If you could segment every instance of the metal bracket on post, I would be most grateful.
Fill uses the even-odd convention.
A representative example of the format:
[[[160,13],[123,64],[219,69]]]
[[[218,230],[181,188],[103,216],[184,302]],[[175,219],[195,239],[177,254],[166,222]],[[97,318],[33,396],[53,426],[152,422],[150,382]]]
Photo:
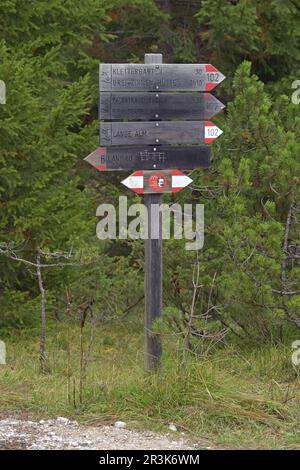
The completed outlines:
[[[162,293],[163,275],[162,252],[162,215],[160,210],[157,218],[152,211],[152,207],[161,205],[162,201],[162,194],[145,194],[144,200],[148,215],[148,238],[145,239],[145,362],[146,370],[151,371],[155,370],[161,365],[162,347],[161,340],[159,336],[152,333],[153,323],[157,320],[162,318]],[[145,54],[145,64],[162,64],[163,59],[162,54]]]

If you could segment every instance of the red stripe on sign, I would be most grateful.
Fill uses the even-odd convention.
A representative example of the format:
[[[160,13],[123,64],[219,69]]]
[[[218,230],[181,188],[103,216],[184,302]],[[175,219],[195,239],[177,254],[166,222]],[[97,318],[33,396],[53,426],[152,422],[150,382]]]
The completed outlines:
[[[143,172],[144,174],[143,170],[137,170],[139,171],[135,171],[132,175],[133,176],[143,176]]]
[[[210,64],[206,64],[206,72],[219,72],[214,66]]]
[[[204,142],[205,144],[209,144],[213,142],[216,138],[214,137],[205,137],[205,128],[209,126],[209,127],[214,126],[216,125],[213,122],[209,121],[204,121]]]
[[[220,72],[214,66],[210,64],[206,64],[205,68],[207,73],[211,73]],[[215,88],[216,85],[218,85],[218,82],[208,82],[210,83],[206,83],[205,87],[205,91],[210,91]]]
[[[177,192],[185,188],[181,187],[172,187],[172,193],[175,192]]]
[[[205,91],[210,91],[215,88],[218,83],[206,83],[205,86]]]
[[[101,171],[104,171],[106,169],[106,165],[100,164],[101,165],[96,165],[96,168]]]
[[[183,174],[180,170],[174,169],[176,170],[171,170],[171,174],[175,176],[178,175],[183,175]]]
[[[145,193],[144,192],[144,188],[129,188],[136,193],[141,194]]]
[[[95,153],[99,155],[106,155],[106,148],[101,148],[97,149]]]

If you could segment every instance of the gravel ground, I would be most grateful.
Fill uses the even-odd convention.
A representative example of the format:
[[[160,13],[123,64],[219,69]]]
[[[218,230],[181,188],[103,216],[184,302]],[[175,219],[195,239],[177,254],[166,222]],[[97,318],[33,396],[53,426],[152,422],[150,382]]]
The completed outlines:
[[[46,450],[50,449],[57,450],[114,450],[160,450],[209,449],[206,443],[195,443],[190,441],[184,437],[183,433],[173,430],[164,435],[151,432],[133,430],[129,429],[125,423],[118,423],[114,426],[86,426],[80,425],[76,422],[63,417],[59,417],[53,420],[49,420],[37,422],[19,419],[11,418],[0,419],[0,450],[14,449],[41,450]]]

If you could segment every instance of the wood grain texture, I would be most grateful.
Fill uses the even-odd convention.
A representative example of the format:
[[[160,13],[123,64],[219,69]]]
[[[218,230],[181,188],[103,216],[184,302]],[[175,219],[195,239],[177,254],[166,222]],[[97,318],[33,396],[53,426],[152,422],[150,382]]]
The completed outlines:
[[[210,64],[156,64],[100,64],[100,91],[209,91],[223,81],[225,77],[223,74]]]
[[[176,119],[191,120],[210,119],[225,107],[219,100],[209,93],[156,93],[138,92],[134,93],[130,92],[103,92],[100,94],[99,117],[102,120],[126,119],[133,120],[171,120]]]
[[[144,196],[144,202],[148,212],[148,239],[145,240],[145,279],[144,283],[145,303],[145,368],[149,371],[155,371],[161,366],[162,350],[162,344],[161,339],[158,335],[154,335],[152,331],[154,322],[162,319],[163,289],[163,267],[162,244],[162,214],[160,213],[158,217],[152,215],[152,208],[159,207],[163,200],[162,194],[148,194]],[[162,63],[162,54],[145,54],[145,63]]]
[[[200,167],[205,168],[209,168],[211,161],[211,150],[209,146],[201,145],[203,146],[193,146],[189,147],[179,146],[161,146],[115,147],[100,148],[90,154],[85,160],[100,171],[124,171],[164,169],[192,169]]]
[[[102,122],[100,126],[100,142],[102,146],[119,145],[139,145],[144,144],[148,145],[163,144],[196,144],[203,143],[205,138],[204,131],[204,121],[166,121],[154,122],[111,122],[110,123]]]

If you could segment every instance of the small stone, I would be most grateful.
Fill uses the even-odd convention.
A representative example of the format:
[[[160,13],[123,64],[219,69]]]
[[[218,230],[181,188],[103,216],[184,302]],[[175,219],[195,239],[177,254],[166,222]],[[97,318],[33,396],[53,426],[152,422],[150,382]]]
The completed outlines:
[[[72,424],[72,422],[67,418],[63,417],[59,417],[56,419],[56,423],[61,425],[65,425],[66,426]]]
[[[125,426],[127,426],[125,422],[121,421],[118,421],[114,423],[114,427],[116,428],[123,429],[127,427]]]
[[[53,420],[49,420],[45,422],[47,423],[46,424],[49,426],[54,426],[55,425],[55,421]]]
[[[177,432],[177,427],[172,423],[169,424],[169,429],[174,432]]]

